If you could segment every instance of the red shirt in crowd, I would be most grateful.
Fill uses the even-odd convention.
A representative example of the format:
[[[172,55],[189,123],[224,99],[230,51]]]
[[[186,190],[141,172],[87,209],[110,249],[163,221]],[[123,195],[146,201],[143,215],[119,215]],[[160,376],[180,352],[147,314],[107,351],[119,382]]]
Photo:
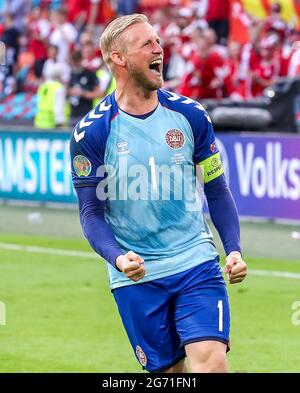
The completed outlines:
[[[228,59],[226,66],[227,70],[227,74],[224,81],[224,90],[225,96],[229,96],[237,95],[241,98],[245,99],[247,96],[247,80],[240,75],[240,61],[235,59]]]
[[[194,64],[194,70],[185,76],[181,89],[181,94],[195,98],[222,98],[222,93],[223,77],[220,71],[224,69],[224,60],[217,52],[211,52],[205,57],[200,57],[195,52],[192,56],[192,61]]]
[[[208,3],[208,7],[205,19],[209,22],[211,21],[220,20],[227,20],[229,16],[229,1],[227,0],[209,0]]]
[[[278,74],[278,68],[275,63],[271,60],[260,59],[252,70],[252,93],[253,97],[262,95],[264,89],[270,84],[271,84],[274,79]]]
[[[88,22],[91,10],[92,4],[99,4],[97,13],[95,21],[96,24],[104,24],[108,22],[112,17],[114,13],[110,5],[110,0],[68,0],[67,2],[68,16],[68,20],[73,23],[78,17],[82,13],[85,17],[85,22]]]

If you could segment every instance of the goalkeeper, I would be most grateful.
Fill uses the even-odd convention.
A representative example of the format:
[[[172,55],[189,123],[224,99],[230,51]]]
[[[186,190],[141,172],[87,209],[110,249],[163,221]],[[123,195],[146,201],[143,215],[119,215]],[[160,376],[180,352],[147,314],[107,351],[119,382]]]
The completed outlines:
[[[196,174],[201,167],[204,187],[211,218],[220,236],[227,256],[225,268],[230,284],[243,281],[248,269],[241,256],[239,219],[234,201],[226,183],[210,118],[198,102],[162,89],[163,50],[158,36],[143,14],[135,14],[117,18],[108,25],[101,36],[100,45],[104,59],[116,80],[116,90],[85,116],[75,127],[70,144],[73,183],[77,193],[83,231],[95,251],[106,260],[111,289],[133,350],[142,367],[150,372],[187,372],[186,357],[191,372],[228,372],[226,353],[229,349],[230,314],[226,286],[219,263],[219,257],[201,207],[201,199],[196,187]],[[163,175],[167,168],[175,173],[167,186]],[[183,188],[196,190],[194,201],[188,191],[180,193]]]

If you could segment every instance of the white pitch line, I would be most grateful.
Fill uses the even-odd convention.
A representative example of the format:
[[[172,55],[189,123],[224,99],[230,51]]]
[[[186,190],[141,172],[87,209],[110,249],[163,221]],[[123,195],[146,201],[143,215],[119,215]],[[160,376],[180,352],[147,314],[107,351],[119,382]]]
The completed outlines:
[[[28,246],[16,244],[6,243],[0,243],[0,249],[10,250],[15,251],[20,251],[34,253],[48,254],[55,255],[75,257],[96,258],[100,258],[96,253],[92,252],[88,252],[72,250],[60,249],[54,248],[50,248],[34,246]]]
[[[300,279],[300,273],[296,273],[280,271],[276,271],[260,270],[249,270],[248,272],[252,275],[262,276],[277,277],[283,278]]]
[[[37,246],[30,246],[8,243],[0,243],[0,249],[10,250],[15,251],[20,251],[34,253],[47,254],[65,256],[73,257],[96,258],[100,258],[96,253],[92,252],[88,252],[62,249],[41,247]],[[300,273],[296,273],[280,271],[258,270],[253,270],[251,269],[247,271],[251,275],[263,276],[274,277],[287,278],[296,279],[300,279]]]

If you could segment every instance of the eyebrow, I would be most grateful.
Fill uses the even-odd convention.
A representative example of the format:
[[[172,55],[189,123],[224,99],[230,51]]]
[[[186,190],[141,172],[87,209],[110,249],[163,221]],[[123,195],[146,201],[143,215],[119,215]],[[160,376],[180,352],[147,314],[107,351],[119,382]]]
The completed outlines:
[[[148,39],[147,41],[143,41],[142,43],[142,47],[144,45],[152,42],[152,39]],[[156,42],[160,43],[161,41],[159,37],[156,37],[155,40]]]

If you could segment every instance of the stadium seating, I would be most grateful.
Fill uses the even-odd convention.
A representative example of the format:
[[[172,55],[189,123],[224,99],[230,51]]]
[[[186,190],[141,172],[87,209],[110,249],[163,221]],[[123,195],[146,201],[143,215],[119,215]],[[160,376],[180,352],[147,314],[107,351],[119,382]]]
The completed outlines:
[[[216,129],[223,130],[229,129],[232,130],[263,131],[273,131],[283,133],[300,132],[299,120],[300,118],[300,77],[295,78],[282,78],[265,90],[264,96],[249,100],[236,102],[228,98],[217,101],[215,100],[205,100],[205,106],[212,118]]]
[[[29,120],[33,120],[36,112],[37,95],[30,93],[18,93],[16,94],[7,96],[0,104],[0,118],[7,120],[24,119]]]
[[[50,10],[51,9],[57,9],[61,7],[62,5],[62,0],[50,0],[52,1],[48,1]],[[38,7],[42,5],[43,1],[44,0],[32,0],[32,7]]]

